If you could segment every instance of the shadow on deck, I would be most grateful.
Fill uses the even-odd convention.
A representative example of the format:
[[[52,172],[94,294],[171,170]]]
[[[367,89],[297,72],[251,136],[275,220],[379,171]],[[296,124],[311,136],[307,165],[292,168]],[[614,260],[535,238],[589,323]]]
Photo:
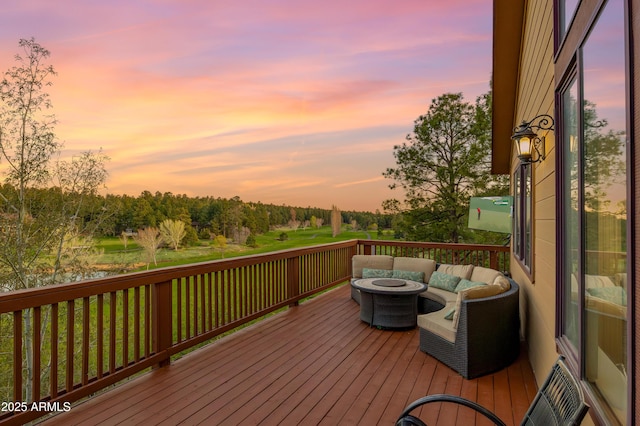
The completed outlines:
[[[173,362],[170,366],[153,371],[76,405],[70,411],[45,420],[43,424],[167,424],[261,424],[392,425],[403,408],[410,402],[426,394],[445,393],[460,395],[476,401],[495,411],[508,424],[519,424],[537,389],[529,362],[523,350],[518,360],[506,369],[474,380],[465,380],[457,373],[418,349],[418,331],[385,331],[370,327],[359,320],[359,306],[351,300],[349,286],[343,286],[208,345]],[[419,415],[430,424],[475,424],[475,416],[465,409],[435,404]]]

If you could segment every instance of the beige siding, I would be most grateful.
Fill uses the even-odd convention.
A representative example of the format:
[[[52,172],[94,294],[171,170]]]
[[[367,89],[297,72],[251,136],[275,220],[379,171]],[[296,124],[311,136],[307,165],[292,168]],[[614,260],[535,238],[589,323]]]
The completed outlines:
[[[527,319],[524,329],[525,337],[531,350],[529,355],[538,383],[543,380],[557,356],[555,341],[555,291],[556,265],[555,252],[556,248],[555,225],[556,200],[555,187],[555,141],[553,132],[548,132],[546,136],[545,160],[533,166],[533,242],[534,257],[531,274],[525,273],[517,262],[513,262],[512,273],[517,282],[522,284],[523,291],[521,305],[523,317]],[[541,0],[529,0],[526,6],[518,90],[514,123],[514,127],[522,121],[531,119],[540,114],[554,115],[553,21],[553,9],[552,2]],[[518,159],[514,155],[512,163],[512,172],[518,165]]]

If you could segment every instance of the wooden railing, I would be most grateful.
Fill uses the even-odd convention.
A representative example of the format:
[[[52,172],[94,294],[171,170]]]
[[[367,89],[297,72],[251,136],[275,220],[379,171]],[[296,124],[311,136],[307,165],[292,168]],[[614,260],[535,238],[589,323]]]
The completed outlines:
[[[355,240],[344,242],[136,273],[94,280],[0,294],[0,377],[12,377],[10,385],[0,382],[0,424],[21,424],[38,418],[51,411],[68,410],[71,403],[150,368],[158,368],[168,364],[172,356],[287,306],[295,306],[302,299],[346,281],[351,277],[351,257],[355,254],[391,254],[395,256],[429,257],[446,264],[448,259],[500,268],[508,261],[508,247]]]
[[[510,246],[504,246],[469,244],[389,241],[358,240],[357,254],[383,254],[398,257],[402,256],[434,259],[439,264],[470,264],[492,268],[504,272],[509,272]]]

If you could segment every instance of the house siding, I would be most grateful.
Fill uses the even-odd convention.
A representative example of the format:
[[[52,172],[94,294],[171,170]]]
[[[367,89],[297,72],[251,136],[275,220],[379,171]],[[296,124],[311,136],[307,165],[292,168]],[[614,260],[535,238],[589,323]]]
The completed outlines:
[[[528,319],[523,326],[523,332],[530,348],[530,360],[539,385],[557,358],[555,339],[555,323],[556,267],[555,250],[556,244],[555,227],[556,223],[555,164],[555,136],[553,132],[546,134],[545,146],[546,160],[533,165],[533,191],[532,195],[533,209],[533,261],[530,273],[525,270],[517,260],[512,261],[512,274],[515,280],[522,284],[522,317]],[[553,2],[541,0],[533,0],[526,3],[519,77],[514,122],[518,123],[524,120],[530,120],[540,114],[554,115],[553,19]],[[511,165],[512,174],[520,164],[518,158],[513,154]]]

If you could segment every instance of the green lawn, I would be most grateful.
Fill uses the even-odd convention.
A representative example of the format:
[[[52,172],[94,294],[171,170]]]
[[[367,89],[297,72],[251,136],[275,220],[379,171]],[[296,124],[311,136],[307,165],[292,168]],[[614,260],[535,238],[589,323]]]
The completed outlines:
[[[214,246],[212,241],[201,240],[196,246],[182,248],[177,251],[166,248],[160,249],[157,255],[158,267],[172,266],[247,255],[257,254],[292,248],[323,244],[354,239],[393,239],[393,231],[386,231],[383,236],[378,235],[378,231],[351,231],[345,230],[336,237],[332,237],[331,227],[326,226],[318,229],[300,229],[296,230],[280,229],[256,236],[257,247],[253,248],[229,243],[225,249],[221,249]],[[130,239],[125,250],[122,239],[115,237],[106,237],[99,239],[98,247],[102,252],[97,263],[107,268],[111,266],[125,270],[144,270],[146,266],[141,248]],[[279,237],[282,232],[286,232],[288,238],[282,242]],[[152,263],[149,268],[156,268]]]

